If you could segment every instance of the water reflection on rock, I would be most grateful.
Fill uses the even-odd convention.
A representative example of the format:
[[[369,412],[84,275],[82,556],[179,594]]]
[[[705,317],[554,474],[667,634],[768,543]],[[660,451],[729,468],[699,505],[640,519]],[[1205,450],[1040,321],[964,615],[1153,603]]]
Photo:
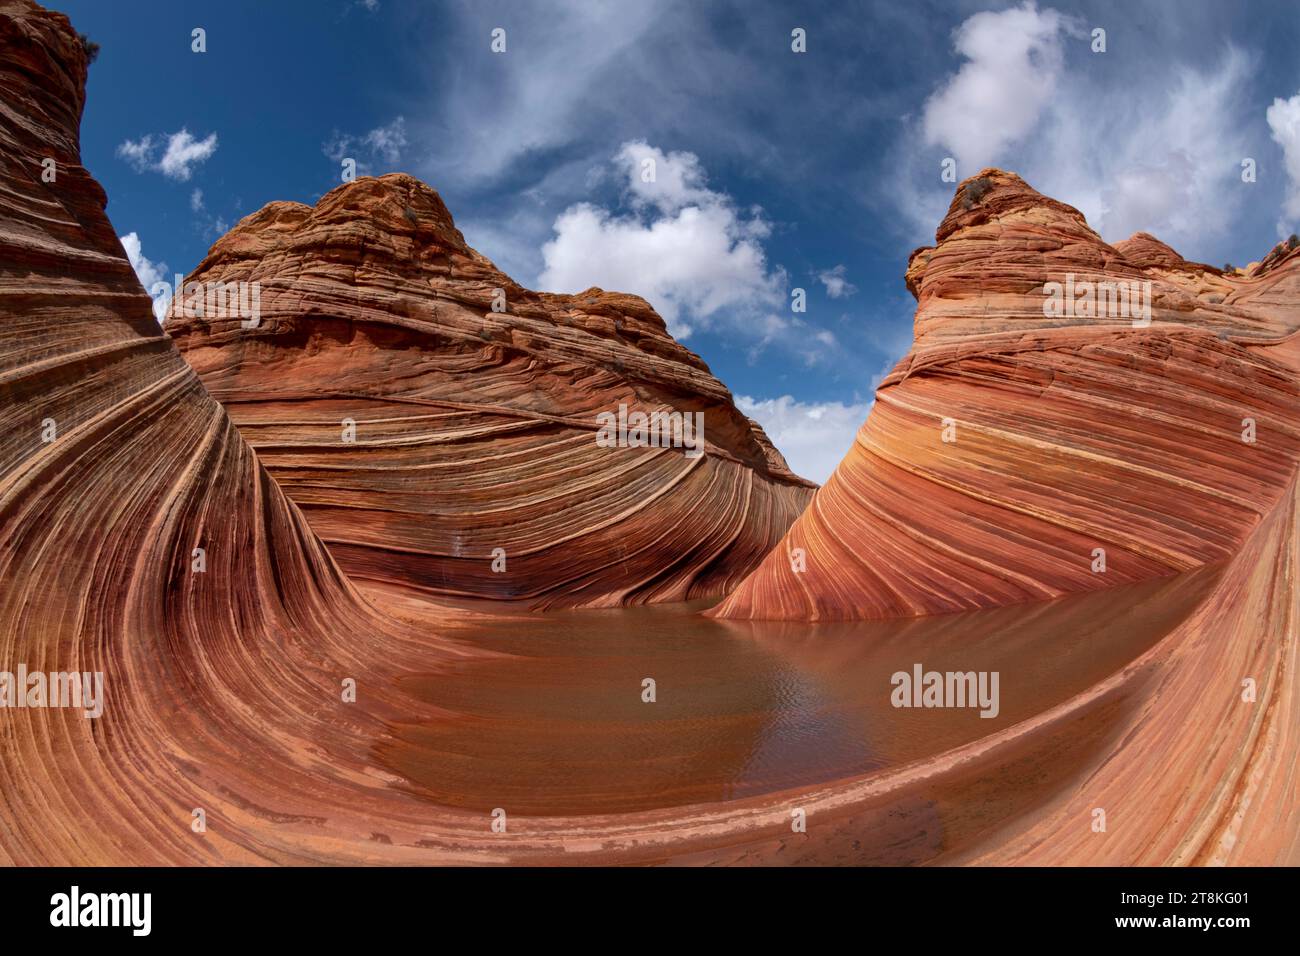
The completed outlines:
[[[397,725],[377,750],[383,764],[403,776],[415,792],[441,805],[488,811],[497,806],[526,816],[570,816],[631,812],[733,799],[824,783],[929,757],[1027,719],[1079,693],[1138,656],[1183,620],[1212,587],[1218,571],[1210,570],[1045,603],[887,622],[800,623],[719,621],[701,617],[700,605],[550,613],[499,621],[463,635],[469,643],[496,653],[402,680],[403,690],[446,711],[440,720]],[[898,709],[890,704],[891,675],[920,663],[927,671],[999,671],[1000,705],[997,718],[981,718],[977,708]],[[901,841],[917,844],[905,860],[933,855],[934,819]],[[655,679],[655,702],[642,701],[642,680]],[[921,820],[930,818],[928,799],[912,797]]]

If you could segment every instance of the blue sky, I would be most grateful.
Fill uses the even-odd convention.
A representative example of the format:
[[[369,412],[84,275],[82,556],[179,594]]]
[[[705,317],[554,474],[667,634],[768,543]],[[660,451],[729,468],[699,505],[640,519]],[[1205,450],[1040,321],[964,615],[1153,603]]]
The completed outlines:
[[[410,171],[439,189],[469,242],[524,285],[567,292],[595,285],[645,295],[764,425],[798,472],[823,481],[853,439],[880,376],[909,348],[914,304],[901,279],[909,252],[929,242],[953,192],[940,167],[951,156],[960,179],[989,164],[1015,170],[1041,191],[1081,208],[1107,241],[1150,230],[1193,260],[1246,264],[1300,225],[1300,22],[1296,2],[892,3],[795,3],[592,0],[303,0],[50,0],[102,48],[90,74],[82,157],[111,197],[108,212],[143,279],[192,269],[223,230],[270,200],[313,201],[340,182],[340,157],[356,158],[362,172]],[[806,53],[791,51],[794,28],[806,31]],[[806,289],[806,312],[790,310],[795,288]],[[206,53],[192,52],[193,29],[205,30]],[[1094,29],[1105,29],[1106,52],[1092,52]],[[1244,158],[1255,160],[1255,182],[1241,181]],[[490,48],[496,28],[505,29],[505,52]],[[654,183],[638,174],[654,161]]]

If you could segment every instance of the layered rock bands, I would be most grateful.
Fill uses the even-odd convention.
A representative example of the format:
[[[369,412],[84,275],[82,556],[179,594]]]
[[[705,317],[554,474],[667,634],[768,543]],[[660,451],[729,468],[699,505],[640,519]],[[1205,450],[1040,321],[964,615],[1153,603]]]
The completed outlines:
[[[274,202],[237,224],[187,279],[196,284],[175,302],[166,327],[210,393],[223,404],[261,460],[350,575],[447,595],[511,599],[536,607],[603,606],[722,596],[758,564],[808,502],[813,485],[794,476],[758,426],[736,410],[730,394],[696,355],[673,340],[655,311],[639,297],[592,289],[578,295],[541,294],[522,288],[466,244],[437,192],[410,176],[395,174],[342,184],[314,205]],[[220,304],[210,290],[246,288],[257,288],[261,316]],[[663,425],[636,435],[637,415]],[[631,427],[601,434],[610,417]]]
[[[1038,600],[1171,574],[1232,558],[1293,485],[1300,448],[1300,389],[1293,366],[1300,315],[1300,251],[1284,243],[1260,265],[1231,274],[1190,262],[1145,233],[1111,247],[1089,228],[1079,211],[1036,193],[1016,175],[989,168],[961,185],[931,247],[918,249],[910,259],[906,282],[918,299],[913,349],[880,384],[874,406],[846,458],[764,564],[712,613],[729,618],[809,620],[886,618],[947,612]]]
[[[273,203],[219,242],[198,276],[264,282],[256,324],[177,316],[182,353],[159,326],[104,213],[105,195],[81,164],[78,139],[88,54],[66,18],[23,0],[0,1],[0,673],[101,674],[102,714],[42,700],[0,710],[0,864],[543,863],[1296,863],[1300,856],[1297,526],[1296,251],[1282,246],[1245,274],[1187,263],[1146,235],[1109,247],[1071,210],[992,169],[961,188],[933,249],[917,252],[907,275],[919,298],[916,347],[887,380],[851,454],[770,556],[720,608],[733,618],[899,616],[1025,601],[1219,563],[1213,594],[1138,659],[1057,705],[954,749],[850,778],[734,800],[573,817],[511,815],[507,833],[492,828],[491,806],[456,808],[431,803],[377,759],[400,721],[476,720],[402,693],[399,679],[469,656],[456,631],[479,611],[447,609],[418,591],[512,597],[533,604],[612,604],[722,593],[777,539],[809,494],[696,358],[672,342],[644,302],[597,291],[566,298],[524,292],[466,247],[434,192],[404,177],[356,181],[308,207]],[[598,445],[595,417],[619,406],[705,413],[705,453]],[[1079,278],[1151,282],[1151,325],[1043,313],[1044,285]],[[509,584],[490,576],[494,548],[504,550]],[[806,831],[791,830],[791,807],[806,814]],[[337,441],[350,418],[356,442]]]

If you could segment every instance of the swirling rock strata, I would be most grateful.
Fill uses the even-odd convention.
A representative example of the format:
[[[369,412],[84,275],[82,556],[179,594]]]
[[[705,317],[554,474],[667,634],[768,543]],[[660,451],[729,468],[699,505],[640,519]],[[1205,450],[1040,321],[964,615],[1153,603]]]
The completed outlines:
[[[312,206],[277,201],[246,218],[216,243],[188,280],[203,284],[258,283],[261,323],[248,329],[237,314],[197,317],[198,290],[176,302],[166,327],[207,388],[222,403],[268,469],[351,575],[449,595],[519,600],[535,607],[620,605],[719,596],[734,587],[776,543],[811,496],[811,484],[793,476],[759,427],[736,410],[729,393],[697,356],[673,340],[660,317],[639,297],[592,289],[575,296],[526,291],[467,245],[437,192],[408,175],[394,174],[340,185]],[[597,440],[603,412],[617,415],[621,405],[630,415],[678,412],[703,414],[704,455],[686,455],[682,447],[610,447]]]
[[[355,863],[732,863],[741,865],[894,862],[1295,864],[1300,857],[1300,802],[1294,798],[1300,688],[1295,631],[1300,532],[1294,480],[1228,563],[1214,591],[1190,617],[1139,659],[1045,712],[935,756],[825,785],[636,814],[510,818],[508,833],[492,833],[488,807],[454,810],[417,798],[374,758],[394,723],[435,716],[393,689],[395,679],[466,653],[451,639],[466,611],[450,613],[404,588],[357,588],[344,574],[159,328],[103,212],[105,196],[80,163],[77,137],[87,57],[67,19],[24,0],[0,0],[0,527],[0,670],[104,672],[105,711],[91,721],[72,708],[0,708],[0,865]],[[1212,293],[1276,309],[1294,301],[1289,251],[1261,264]],[[1290,339],[1262,348],[1293,376],[1300,356]],[[791,806],[806,810],[808,832],[791,832]],[[1098,805],[1110,816],[1104,835],[1090,827]],[[356,701],[340,699],[341,680],[357,680]],[[44,158],[56,160],[56,182],[41,179]],[[1257,690],[1247,701],[1240,690],[1247,676]]]
[[[88,719],[82,706],[15,706],[12,686],[0,720],[0,864],[260,862],[316,859],[300,826],[384,800],[385,782],[367,769],[368,748],[395,709],[378,679],[364,708],[346,705],[339,688],[347,677],[366,683],[407,654],[431,661],[457,654],[450,641],[432,647],[428,636],[455,623],[432,607],[379,612],[353,587],[161,329],[104,211],[106,195],[80,162],[78,133],[87,73],[87,53],[66,18],[23,0],[0,1],[0,507],[0,672],[102,674],[102,716]]]
[[[1284,245],[1247,273],[1230,274],[1186,260],[1143,232],[1115,246],[1106,245],[1075,209],[1036,193],[1016,175],[990,169],[961,184],[931,248],[918,249],[910,259],[906,282],[918,299],[913,349],[879,385],[875,405],[846,457],[774,553],[713,612],[720,617],[810,620],[910,616],[1040,600],[1184,571],[1233,557],[1294,479],[1300,447],[1300,388],[1287,360],[1300,319],[1300,251]],[[1085,307],[1083,289],[1102,289],[1123,282],[1136,294],[1125,313],[1121,298]]]

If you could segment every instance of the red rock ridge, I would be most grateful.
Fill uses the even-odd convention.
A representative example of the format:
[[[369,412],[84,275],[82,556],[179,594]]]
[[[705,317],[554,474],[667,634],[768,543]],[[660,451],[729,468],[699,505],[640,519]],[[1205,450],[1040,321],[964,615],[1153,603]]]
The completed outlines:
[[[341,185],[310,206],[277,201],[247,217],[216,243],[189,281],[260,283],[261,326],[243,329],[238,316],[198,318],[175,310],[166,327],[211,394],[222,402],[259,457],[351,575],[452,595],[515,599],[535,607],[618,605],[718,596],[734,587],[776,543],[811,496],[812,485],[794,476],[759,427],[736,410],[730,394],[695,354],[675,342],[654,310],[639,297],[593,289],[574,296],[526,291],[466,244],[437,192],[409,175],[394,174]],[[617,412],[621,403],[631,411],[703,412],[707,454],[691,459],[678,448],[607,448],[596,444],[599,412]],[[341,441],[343,419],[356,421],[355,443]],[[507,311],[493,311],[494,290],[502,290]],[[505,571],[492,560],[504,552]]]
[[[1077,210],[1037,194],[1016,175],[989,168],[960,185],[933,248],[918,249],[908,262],[907,283],[918,299],[913,348],[878,388],[875,405],[842,464],[764,564],[711,613],[721,617],[817,620],[921,615],[1050,598],[1173,573],[1230,558],[1274,507],[1295,476],[1300,447],[1300,388],[1282,345],[1300,324],[1300,253],[1293,251],[1244,276],[1185,261],[1167,246],[1142,232],[1113,247],[1100,240]],[[1150,326],[1141,327],[1127,317],[1045,316],[1045,283],[1150,281]],[[1105,571],[1094,570],[1098,549],[1105,550]],[[1248,418],[1254,421],[1255,441],[1244,442]]]
[[[842,780],[764,795],[637,814],[510,818],[509,833],[492,833],[485,807],[465,810],[430,805],[377,765],[372,751],[393,721],[422,719],[418,701],[390,690],[394,678],[465,652],[446,637],[460,619],[405,593],[372,591],[389,610],[382,613],[351,585],[157,326],[103,211],[103,193],[80,165],[76,132],[87,63],[68,21],[25,0],[0,0],[0,519],[0,668],[104,670],[107,704],[100,719],[49,707],[0,710],[0,865],[423,864],[728,863],[739,865],[894,862],[920,844],[913,861],[1048,864],[1292,864],[1300,858],[1300,802],[1294,798],[1300,707],[1295,571],[1300,558],[1295,482],[1228,564],[1210,599],[1140,659],[1052,709],[940,755]],[[1285,260],[1269,271],[1275,283],[1233,287],[1255,302],[1287,299]],[[358,678],[357,702],[340,703],[340,677]],[[1116,824],[1104,835],[1089,826],[1099,805]],[[1258,684],[1258,699],[1245,704],[1239,695],[1243,674]],[[41,158],[58,159],[57,183],[40,180]],[[791,805],[807,811],[807,832],[792,832]],[[193,571],[193,547],[206,547],[207,571]],[[58,437],[41,442],[44,418],[56,420]],[[1293,339],[1269,351],[1284,358]]]
[[[457,655],[450,641],[431,647],[429,632],[454,626],[446,614],[380,613],[353,587],[163,332],[104,212],[105,193],[81,164],[78,135],[88,57],[67,19],[24,0],[0,1],[0,481],[0,671],[102,673],[103,716],[88,720],[80,707],[0,709],[0,864],[15,865],[309,861],[316,858],[303,822],[343,816],[386,799],[383,781],[364,785],[369,746],[395,712],[380,677],[363,707],[345,706],[339,690],[342,677],[379,674],[416,648],[425,663]],[[207,832],[192,830],[196,808],[206,813]],[[54,181],[42,178],[46,157],[56,161]]]

